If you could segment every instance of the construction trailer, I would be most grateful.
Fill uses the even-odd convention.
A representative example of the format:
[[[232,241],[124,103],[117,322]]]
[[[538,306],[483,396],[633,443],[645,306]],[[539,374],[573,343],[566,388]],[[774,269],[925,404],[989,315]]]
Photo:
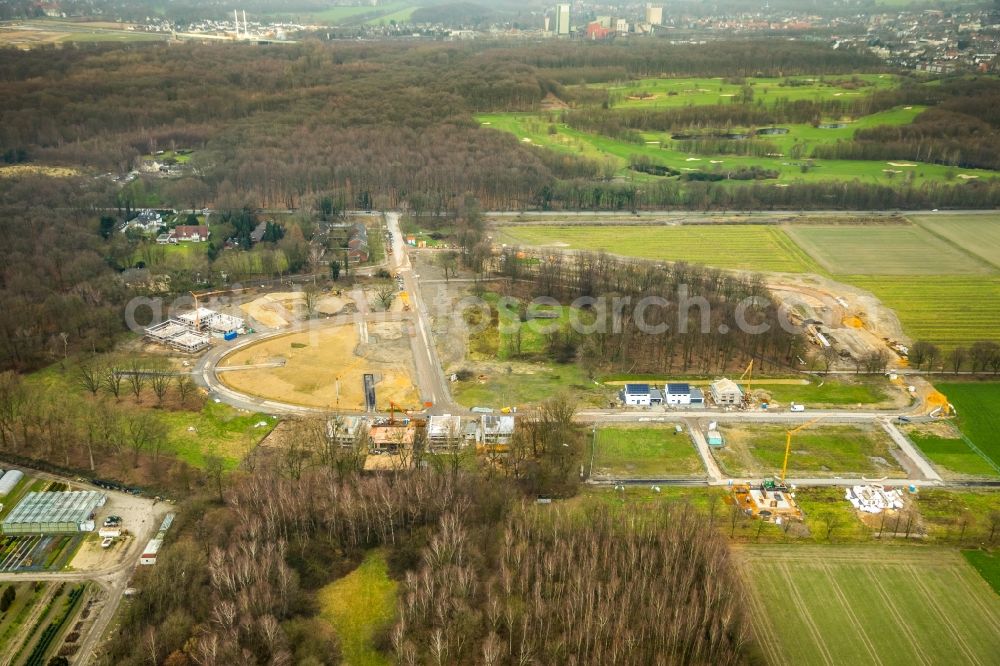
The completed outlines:
[[[156,564],[158,553],[162,547],[163,543],[163,539],[159,537],[149,540],[140,557],[139,564],[148,566]]]
[[[95,491],[67,491],[63,492],[30,492],[17,504],[0,525],[0,530],[6,535],[35,534],[62,534],[93,531],[95,527],[94,516],[96,509],[104,505],[107,498],[106,494]]]

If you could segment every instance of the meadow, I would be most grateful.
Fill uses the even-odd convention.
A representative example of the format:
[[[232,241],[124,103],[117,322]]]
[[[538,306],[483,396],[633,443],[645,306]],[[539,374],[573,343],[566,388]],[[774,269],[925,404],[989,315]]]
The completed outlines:
[[[905,473],[894,459],[890,451],[891,442],[887,434],[873,426],[816,425],[793,435],[791,451],[788,461],[787,477],[830,477],[834,476],[855,477],[904,477]],[[725,439],[725,447],[711,450],[724,473],[731,477],[758,478],[762,476],[780,476],[786,444],[786,431],[784,427],[770,424],[736,425],[724,424],[719,427]]]
[[[652,260],[684,261],[729,269],[825,274],[869,291],[895,311],[911,339],[931,341],[946,350],[981,340],[1000,340],[1000,310],[994,305],[1000,301],[1000,278],[987,262],[989,257],[1000,253],[1000,245],[985,231],[977,241],[974,228],[990,224],[976,215],[955,217],[955,227],[971,220],[974,226],[968,230],[952,231],[953,236],[966,244],[964,248],[917,225],[751,225],[716,224],[671,226],[561,225],[502,226],[497,239],[506,244],[597,251]],[[976,257],[964,250],[978,245]]]
[[[505,407],[539,403],[557,394],[566,393],[582,407],[591,406],[607,406],[611,392],[604,390],[590,379],[585,370],[575,363],[564,364],[511,362],[501,364],[469,364],[475,376],[468,380],[451,383],[454,400],[465,407],[484,406],[498,409]]]
[[[390,663],[389,659],[376,650],[374,643],[375,634],[392,621],[395,613],[397,583],[389,578],[387,565],[384,554],[380,551],[371,551],[354,571],[321,589],[318,594],[321,617],[332,625],[339,639],[344,663],[354,666],[377,666]]]
[[[672,426],[657,427],[619,427],[598,429],[594,441],[592,475],[619,478],[653,478],[677,476],[699,476],[703,474],[703,465],[686,431],[677,433]]]
[[[955,550],[900,547],[753,546],[737,550],[750,591],[748,609],[759,649],[768,663],[824,664],[871,663],[895,664],[914,663],[954,663],[989,664],[1000,651],[1000,599]]]
[[[843,281],[870,291],[897,314],[907,334],[913,339],[933,342],[945,350],[983,340],[1000,340],[1000,309],[996,305],[1000,300],[1000,276],[879,276],[861,275],[842,277]]]
[[[822,160],[809,158],[811,148],[818,144],[851,139],[857,129],[879,125],[899,125],[911,123],[921,109],[917,107],[904,107],[864,117],[842,128],[825,129],[806,124],[782,125],[790,131],[784,135],[762,137],[781,151],[771,156],[757,156],[694,154],[678,150],[667,132],[642,132],[643,143],[635,143],[573,128],[561,122],[551,113],[497,113],[476,115],[482,127],[514,134],[525,144],[600,161],[611,165],[618,176],[640,182],[660,179],[627,168],[634,157],[648,158],[651,163],[669,167],[682,173],[701,172],[717,172],[755,167],[777,172],[779,177],[764,182],[784,184],[792,182],[854,181],[890,185],[901,182],[919,183],[992,178],[994,172],[974,169],[962,169],[927,163],[854,160]],[[789,157],[798,150],[802,157]],[[733,180],[728,183],[746,183]],[[726,128],[734,131],[742,128]]]
[[[998,594],[1000,594],[1000,553],[981,550],[966,550],[962,552],[967,562],[974,567]]]
[[[784,230],[828,272],[835,275],[911,275],[982,274],[990,272],[993,268],[976,257],[971,256],[919,226],[903,224],[883,225],[787,225]]]
[[[921,452],[937,466],[958,475],[975,476],[998,476],[996,470],[981,456],[968,446],[962,437],[951,438],[915,432],[907,434],[911,441],[919,448]]]
[[[943,393],[956,408],[958,424],[964,435],[974,443],[976,447],[992,460],[994,464],[1000,466],[1000,439],[996,436],[1000,429],[1000,410],[997,406],[1000,402],[1000,382],[942,382],[934,384],[936,388]]]
[[[537,226],[505,227],[501,230],[500,241],[512,245],[544,246],[593,251],[601,250],[614,254],[660,260],[683,261],[732,269],[789,272],[808,272],[816,268],[813,263],[779,227],[763,225],[618,226]]]
[[[978,257],[996,269],[1000,269],[1000,216],[994,213],[969,215],[956,215],[944,213],[936,213],[928,215],[910,215],[911,220],[939,238],[951,243],[968,253]]]
[[[586,86],[569,86],[571,92],[581,87],[607,89],[614,108],[655,108],[726,104],[741,96],[745,87],[753,90],[753,102],[771,105],[779,101],[796,101],[801,100],[820,101],[868,96],[878,90],[887,90],[898,86],[898,78],[888,74],[861,74],[824,77],[797,76],[782,78],[765,78],[751,77],[738,82],[717,78],[649,78]]]

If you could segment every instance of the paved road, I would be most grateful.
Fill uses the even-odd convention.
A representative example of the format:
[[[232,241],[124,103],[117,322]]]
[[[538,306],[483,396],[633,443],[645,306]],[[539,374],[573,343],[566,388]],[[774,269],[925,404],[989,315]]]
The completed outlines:
[[[422,297],[417,278],[408,255],[399,224],[399,213],[386,213],[388,231],[392,234],[392,253],[390,264],[398,275],[402,277],[405,290],[409,293],[413,316],[414,334],[410,336],[416,373],[416,383],[423,401],[433,403],[429,413],[439,414],[446,413],[461,414],[468,411],[453,402],[433,340],[427,309]]]

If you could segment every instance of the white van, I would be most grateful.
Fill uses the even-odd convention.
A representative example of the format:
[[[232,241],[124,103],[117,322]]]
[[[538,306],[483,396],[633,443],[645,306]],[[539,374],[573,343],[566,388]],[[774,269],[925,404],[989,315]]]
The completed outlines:
[[[804,412],[806,407],[802,404],[791,403],[790,407],[790,411],[795,412]]]

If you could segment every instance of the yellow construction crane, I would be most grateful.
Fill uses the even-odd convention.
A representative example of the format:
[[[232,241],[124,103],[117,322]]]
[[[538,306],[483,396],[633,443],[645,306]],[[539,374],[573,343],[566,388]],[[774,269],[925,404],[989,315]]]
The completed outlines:
[[[744,402],[748,403],[751,401],[752,385],[752,374],[754,362],[752,358],[749,364],[743,373],[740,378],[741,383],[746,377],[746,389],[744,395]]]
[[[792,438],[792,435],[814,424],[823,418],[822,417],[818,417],[807,422],[791,430],[786,431],[786,446],[781,473],[780,482],[784,486]]]

